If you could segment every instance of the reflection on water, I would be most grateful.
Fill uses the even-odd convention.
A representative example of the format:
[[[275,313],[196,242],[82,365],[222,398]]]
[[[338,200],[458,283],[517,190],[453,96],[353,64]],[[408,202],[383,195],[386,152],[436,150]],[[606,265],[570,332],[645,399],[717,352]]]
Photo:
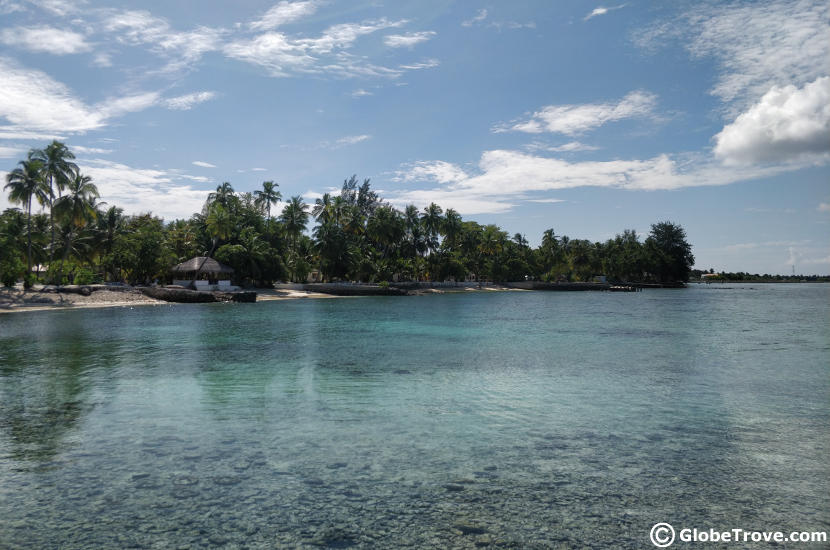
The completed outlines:
[[[0,322],[0,547],[28,548],[279,547],[648,547],[648,531],[658,520],[689,527],[830,530],[830,322],[830,288],[826,285],[774,285],[717,292],[707,288],[627,294],[514,293],[204,305],[5,315]]]

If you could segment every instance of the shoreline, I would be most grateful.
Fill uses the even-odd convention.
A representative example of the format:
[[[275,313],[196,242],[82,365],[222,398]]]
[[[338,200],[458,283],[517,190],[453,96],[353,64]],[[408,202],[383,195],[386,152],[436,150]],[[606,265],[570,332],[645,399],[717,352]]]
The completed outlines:
[[[0,288],[0,314],[9,313],[107,308],[146,306],[177,305],[177,303],[152,298],[145,295],[138,289],[122,290],[95,290],[88,296],[72,292],[43,291],[43,289],[25,290],[18,288]],[[355,297],[296,289],[263,288],[255,290],[258,302],[278,301],[304,299],[327,299]],[[480,288],[421,288],[411,293],[415,295],[425,295],[450,293],[507,291],[516,292],[527,292],[525,289],[510,288],[500,285],[490,285]]]

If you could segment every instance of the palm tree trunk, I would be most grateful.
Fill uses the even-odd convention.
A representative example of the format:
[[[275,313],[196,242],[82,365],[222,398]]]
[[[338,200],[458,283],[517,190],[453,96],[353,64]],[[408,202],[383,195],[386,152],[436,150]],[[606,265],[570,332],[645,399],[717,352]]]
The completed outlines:
[[[63,280],[63,276],[64,262],[68,256],[71,244],[72,237],[72,233],[71,228],[67,237],[66,244],[63,255],[61,261],[58,277],[57,285],[61,285]]]
[[[27,229],[28,237],[27,264],[27,275],[31,274],[31,260],[32,252],[31,229],[31,205],[32,197],[30,194],[28,201],[28,216],[27,223],[28,231]]]
[[[54,219],[53,212],[53,206],[54,202],[53,197],[53,178],[50,174],[50,194],[49,198],[50,208],[50,220],[51,232],[50,251],[50,255],[49,260],[51,265],[54,255],[55,229]]]

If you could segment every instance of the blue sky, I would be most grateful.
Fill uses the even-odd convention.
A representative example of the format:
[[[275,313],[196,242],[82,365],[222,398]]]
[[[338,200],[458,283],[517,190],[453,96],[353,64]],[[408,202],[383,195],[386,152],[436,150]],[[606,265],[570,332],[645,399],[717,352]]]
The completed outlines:
[[[396,205],[434,203],[457,209],[464,217],[525,234],[534,246],[548,227],[572,237],[604,240],[629,227],[645,235],[651,223],[668,219],[685,226],[700,269],[788,273],[829,273],[830,265],[830,7],[821,1],[719,2],[437,2],[340,1],[336,0],[111,2],[92,0],[0,0],[0,176],[13,168],[29,149],[60,138],[76,152],[83,171],[93,177],[106,201],[133,213],[151,211],[169,220],[198,212],[208,192],[227,180],[239,191],[253,191],[265,180],[277,180],[284,197],[301,194],[309,203],[353,174],[370,179],[385,199]]]

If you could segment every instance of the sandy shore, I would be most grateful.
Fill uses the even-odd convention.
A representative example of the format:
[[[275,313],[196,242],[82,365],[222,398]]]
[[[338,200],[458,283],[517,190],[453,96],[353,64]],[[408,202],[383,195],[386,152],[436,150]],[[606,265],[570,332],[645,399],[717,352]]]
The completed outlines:
[[[88,296],[72,293],[43,292],[38,290],[31,290],[25,291],[20,288],[0,288],[0,314],[13,312],[112,307],[128,307],[150,305],[176,305],[171,303],[145,296],[137,289],[115,291],[111,290],[96,290]],[[257,289],[257,301],[266,301],[311,298],[337,298],[337,296],[313,292],[293,290]]]
[[[119,291],[105,290],[100,290],[93,292],[88,296],[72,293],[43,292],[38,290],[29,290],[0,288],[0,313],[9,312],[88,308],[137,306],[138,305],[162,305],[168,303],[163,301],[147,297],[137,290],[123,290]]]
[[[88,296],[74,293],[43,292],[37,289],[25,291],[20,287],[12,289],[8,288],[0,288],[0,314],[13,312],[112,307],[129,307],[151,305],[175,305],[170,303],[145,296],[138,289],[118,290],[96,290]],[[316,292],[288,289],[257,289],[257,302],[300,299],[315,299],[344,298],[344,296],[338,296]],[[412,292],[417,295],[477,291],[514,291],[518,290],[494,285],[481,288],[445,288],[441,289],[425,288]]]

